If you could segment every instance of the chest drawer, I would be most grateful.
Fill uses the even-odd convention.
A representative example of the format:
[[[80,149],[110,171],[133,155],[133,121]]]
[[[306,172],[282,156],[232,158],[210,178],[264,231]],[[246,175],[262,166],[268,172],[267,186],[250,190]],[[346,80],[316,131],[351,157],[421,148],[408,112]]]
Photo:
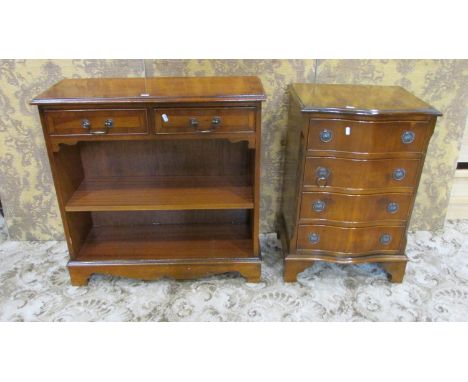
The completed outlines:
[[[354,195],[324,192],[308,192],[302,194],[300,217],[301,222],[320,221],[330,221],[356,223],[384,221],[391,221],[404,223],[408,215],[411,203],[411,194],[392,193],[384,194]]]
[[[44,112],[47,130],[50,135],[123,135],[148,134],[147,114],[146,109],[87,109],[85,110],[50,110]]]
[[[427,122],[415,121],[360,121],[341,119],[315,119],[310,119],[307,145],[309,151],[332,151],[358,153],[369,153],[424,152],[426,148],[426,144],[428,137],[428,129]]]
[[[375,159],[369,160],[323,157],[306,157],[304,176],[304,187],[327,191],[332,191],[334,189],[343,189],[359,191],[365,190],[369,191],[398,189],[403,192],[411,192],[416,185],[419,172],[420,159]]]
[[[218,133],[241,132],[250,132],[255,131],[255,107],[239,107],[237,108],[179,108],[155,109],[155,122],[156,132],[160,134],[199,133]]]
[[[329,252],[336,254],[357,255],[369,254],[374,252],[393,251],[399,251],[405,230],[404,226],[382,227],[348,228],[319,225],[300,225],[298,231],[298,239],[297,248],[300,250],[307,250]]]

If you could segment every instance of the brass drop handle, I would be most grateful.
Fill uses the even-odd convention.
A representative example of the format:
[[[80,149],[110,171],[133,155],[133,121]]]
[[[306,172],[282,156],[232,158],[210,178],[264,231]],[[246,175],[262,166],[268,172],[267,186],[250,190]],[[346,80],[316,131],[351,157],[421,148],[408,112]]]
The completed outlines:
[[[199,124],[198,119],[196,118],[190,118],[189,121],[190,127],[197,128],[198,128]]]
[[[211,122],[211,126],[213,129],[219,127],[221,123],[221,118],[219,116],[215,116],[215,118],[214,116]]]
[[[211,121],[211,125],[210,129],[207,129],[203,130],[199,129],[199,122],[197,118],[190,118],[189,121],[190,127],[194,128],[197,132],[202,133],[207,133],[211,132],[215,129],[220,126],[221,122],[221,118],[217,116],[214,116]]]
[[[103,130],[98,130],[92,131],[90,128],[90,133],[94,135],[104,135],[108,133],[108,129],[112,127],[113,127],[113,120],[111,119],[107,119],[106,121],[105,119],[104,125],[105,129]]]
[[[93,131],[91,128],[91,124],[89,120],[87,119],[83,119],[81,124],[84,129],[88,129],[90,134],[97,135],[103,135],[108,133],[108,129],[112,127],[113,127],[113,120],[111,119],[107,119],[104,123],[105,130],[97,130]]]
[[[327,186],[328,179],[330,174],[330,170],[328,168],[324,167],[318,167],[316,170],[316,182],[318,186],[322,188]]]
[[[81,126],[85,129],[90,129],[91,125],[90,121],[87,119],[83,119],[81,123]]]

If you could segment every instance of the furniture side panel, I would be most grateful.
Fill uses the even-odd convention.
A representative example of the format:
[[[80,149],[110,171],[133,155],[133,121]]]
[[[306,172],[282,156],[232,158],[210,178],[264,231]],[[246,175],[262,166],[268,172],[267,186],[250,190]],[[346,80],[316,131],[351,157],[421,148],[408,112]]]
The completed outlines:
[[[296,229],[300,200],[300,196],[302,184],[307,128],[307,118],[303,115],[297,102],[291,95],[290,97],[286,146],[283,179],[282,206],[282,215],[287,237],[289,252],[294,252],[295,248],[295,238],[297,235]]]

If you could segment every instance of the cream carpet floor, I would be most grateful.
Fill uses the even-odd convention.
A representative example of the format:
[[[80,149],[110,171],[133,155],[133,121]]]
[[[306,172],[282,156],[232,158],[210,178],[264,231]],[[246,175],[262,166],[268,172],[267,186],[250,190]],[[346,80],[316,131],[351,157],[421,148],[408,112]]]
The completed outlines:
[[[403,284],[389,284],[384,273],[377,265],[343,266],[323,263],[318,263],[301,274],[297,283],[285,284],[282,280],[282,262],[280,244],[273,233],[261,237],[264,260],[261,283],[245,283],[243,278],[230,274],[189,281],[162,280],[150,282],[96,275],[92,277],[87,287],[71,287],[66,267],[67,252],[66,243],[57,241],[35,242],[21,242],[9,241],[0,216],[0,320],[5,321],[468,321],[468,220],[448,221],[444,231],[438,234],[422,231],[409,233],[407,253],[410,259]]]

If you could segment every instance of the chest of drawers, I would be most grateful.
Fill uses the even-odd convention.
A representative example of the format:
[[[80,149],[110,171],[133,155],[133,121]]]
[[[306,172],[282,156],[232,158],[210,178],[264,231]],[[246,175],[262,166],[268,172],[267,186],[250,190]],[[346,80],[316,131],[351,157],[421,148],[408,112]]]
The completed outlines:
[[[407,230],[429,141],[434,129],[439,112],[401,87],[389,86],[292,84],[290,88],[290,102],[281,217],[279,222],[280,236],[285,254],[284,281],[295,281],[298,274],[316,261],[324,261],[346,264],[369,262],[380,262],[388,273],[392,282],[402,282],[407,262],[405,252]]]
[[[149,280],[164,277],[187,279],[227,272],[237,272],[253,283],[260,279],[259,221],[261,106],[265,96],[260,80],[255,77],[163,77],[159,78],[70,79],[62,81],[34,99],[31,104],[38,105],[70,257],[68,268],[73,286],[86,284],[90,275],[96,273]]]

